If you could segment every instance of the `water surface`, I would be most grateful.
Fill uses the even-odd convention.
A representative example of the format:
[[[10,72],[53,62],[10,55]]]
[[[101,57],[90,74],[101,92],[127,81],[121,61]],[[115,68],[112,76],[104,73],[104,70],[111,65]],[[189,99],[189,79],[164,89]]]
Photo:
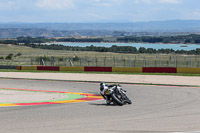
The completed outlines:
[[[60,42],[56,42],[54,43],[47,43],[50,44],[60,44],[66,46],[77,46],[84,47],[94,45],[94,46],[103,47],[111,47],[112,45],[123,46],[132,46],[137,48],[138,50],[141,47],[147,48],[160,49],[165,49],[182,50],[187,50],[187,51],[191,50],[195,50],[196,48],[200,48],[200,45],[198,44],[158,44],[142,43],[72,43]]]

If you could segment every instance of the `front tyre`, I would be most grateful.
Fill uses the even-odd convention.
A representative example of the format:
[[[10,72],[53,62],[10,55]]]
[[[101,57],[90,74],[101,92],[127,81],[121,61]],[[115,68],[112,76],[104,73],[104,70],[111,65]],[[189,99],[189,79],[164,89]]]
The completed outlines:
[[[124,101],[122,99],[118,98],[116,94],[112,93],[114,94],[111,94],[111,95],[113,102],[120,106],[124,105]]]
[[[123,98],[125,102],[125,103],[132,104],[132,101],[124,94],[123,93]]]

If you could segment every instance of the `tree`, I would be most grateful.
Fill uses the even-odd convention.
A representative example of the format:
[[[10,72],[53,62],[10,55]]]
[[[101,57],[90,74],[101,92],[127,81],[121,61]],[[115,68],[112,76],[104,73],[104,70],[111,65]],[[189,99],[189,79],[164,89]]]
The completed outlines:
[[[7,55],[5,59],[7,60],[11,60],[13,56],[13,54],[11,52],[8,56]]]
[[[195,42],[195,43],[199,44],[200,43],[200,39],[196,39]]]
[[[146,53],[146,48],[142,47],[139,48],[139,53]]]

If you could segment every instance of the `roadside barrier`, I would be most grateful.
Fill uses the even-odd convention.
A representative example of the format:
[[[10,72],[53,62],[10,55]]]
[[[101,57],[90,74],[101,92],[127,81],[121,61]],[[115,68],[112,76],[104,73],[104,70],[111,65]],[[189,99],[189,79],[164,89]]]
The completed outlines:
[[[112,72],[129,72],[138,73],[142,73],[142,67],[112,67]]]
[[[177,73],[177,68],[171,67],[144,67],[143,69],[143,73]]]
[[[37,66],[22,66],[21,65],[20,70],[37,70]]]
[[[112,67],[84,67],[84,71],[87,72],[112,72]]]
[[[6,65],[2,65],[1,64],[0,69],[17,69],[17,66],[10,66]]]
[[[44,70],[49,71],[60,71],[60,68],[57,66],[39,66],[38,65],[37,70],[43,70],[46,71]]]
[[[84,67],[67,67],[61,66],[60,69],[60,71],[77,71],[84,72]]]
[[[68,67],[60,66],[62,67],[56,66],[0,66],[0,69],[7,69],[24,70],[31,70],[48,71],[69,71],[86,72],[121,72],[138,73],[183,73],[200,74],[200,68],[191,68],[173,67],[90,67],[86,66],[80,67]]]
[[[196,74],[200,74],[200,68],[177,68],[177,73],[185,73]]]

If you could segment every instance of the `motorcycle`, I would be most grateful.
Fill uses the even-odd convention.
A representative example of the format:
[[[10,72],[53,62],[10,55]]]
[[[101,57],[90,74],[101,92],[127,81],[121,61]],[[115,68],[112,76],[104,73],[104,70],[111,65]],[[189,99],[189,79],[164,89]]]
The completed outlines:
[[[114,84],[110,85],[106,84],[103,82],[101,83],[100,84],[100,93],[104,99],[105,99],[107,104],[110,105],[112,103],[116,104],[117,105],[121,106],[127,103],[130,104],[132,104],[132,102],[126,95],[126,91],[122,89],[121,85],[117,84]]]

